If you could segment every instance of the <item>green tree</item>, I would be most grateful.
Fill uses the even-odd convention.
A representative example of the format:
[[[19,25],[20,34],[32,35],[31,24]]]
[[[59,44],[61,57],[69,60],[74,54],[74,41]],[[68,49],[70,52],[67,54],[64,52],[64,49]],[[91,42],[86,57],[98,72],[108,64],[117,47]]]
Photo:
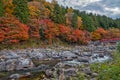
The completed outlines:
[[[83,24],[83,28],[89,31],[90,32],[94,31],[96,29],[93,23],[94,23],[92,19],[92,18],[87,15],[80,16],[82,17]]]
[[[19,20],[23,23],[26,23],[28,21],[29,17],[29,11],[27,3],[27,0],[13,0],[13,4],[15,5],[14,14],[18,19],[21,19]]]
[[[57,4],[55,4],[54,7],[53,14],[51,18],[55,23],[65,24],[66,21],[65,16],[65,11],[66,13],[65,8],[61,7]]]
[[[72,17],[71,25],[75,30],[78,26],[77,25],[78,17],[78,16],[75,12]]]
[[[43,27],[39,30],[39,34],[42,40],[46,39],[45,38],[45,36],[44,31],[45,31]]]
[[[4,16],[5,9],[4,8],[3,0],[0,0],[0,17]]]

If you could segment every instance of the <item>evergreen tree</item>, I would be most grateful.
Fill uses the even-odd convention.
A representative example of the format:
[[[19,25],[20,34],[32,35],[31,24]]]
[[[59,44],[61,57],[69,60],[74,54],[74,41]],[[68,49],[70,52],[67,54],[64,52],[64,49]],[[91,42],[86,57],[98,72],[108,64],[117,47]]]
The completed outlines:
[[[52,17],[51,17],[54,22],[56,23],[65,24],[66,21],[65,16],[65,11],[66,13],[65,8],[61,7],[57,4],[55,4],[54,7],[54,9]]]
[[[77,25],[78,17],[78,16],[75,12],[72,17],[71,25],[75,30],[78,26]]]
[[[45,38],[45,36],[44,31],[45,31],[43,27],[39,30],[39,34],[42,40],[46,39]]]
[[[5,8],[4,10],[4,5],[2,0],[0,0],[0,17],[4,16]]]
[[[79,14],[82,18],[83,24],[83,28],[88,31],[91,32],[95,30],[96,29],[94,25],[94,23],[92,17],[85,13],[86,12],[82,12]]]
[[[29,17],[29,11],[27,3],[27,0],[13,0],[13,4],[15,5],[14,14],[17,18],[19,18],[22,23],[26,23],[28,21]]]

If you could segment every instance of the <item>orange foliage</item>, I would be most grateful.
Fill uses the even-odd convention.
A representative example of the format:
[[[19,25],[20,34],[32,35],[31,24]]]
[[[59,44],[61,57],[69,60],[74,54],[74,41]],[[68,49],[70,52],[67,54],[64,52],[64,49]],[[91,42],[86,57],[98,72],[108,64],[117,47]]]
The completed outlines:
[[[92,40],[95,40],[106,39],[119,38],[120,38],[120,30],[116,28],[110,28],[109,30],[105,30],[102,28],[98,28],[97,30],[91,33],[92,35]]]
[[[102,28],[98,28],[95,32],[100,33],[102,35],[106,34],[108,32],[106,30]]]
[[[68,35],[72,32],[71,31],[70,27],[62,25],[59,25],[60,32],[63,34]]]
[[[0,23],[1,23],[0,27],[0,31],[1,31],[5,34],[3,35],[4,37],[3,41],[7,42],[11,42],[11,41],[11,40],[15,40],[17,41],[12,41],[13,42],[18,42],[22,40],[27,40],[29,38],[28,34],[28,30],[29,28],[25,25],[19,22],[21,21],[17,20],[15,17],[9,16],[11,17],[0,18]]]
[[[5,13],[11,15],[12,14],[14,10],[14,6],[12,2],[14,0],[3,0],[5,7]]]
[[[108,33],[108,31],[102,28],[98,28],[98,29],[91,33],[92,37],[92,40],[98,40],[106,37]]]
[[[109,29],[108,33],[110,36],[108,37],[113,38],[120,38],[120,30],[116,28],[112,28],[110,29]]]
[[[55,39],[59,34],[59,32],[57,26],[56,27],[53,21],[52,23],[52,21],[48,19],[45,19],[40,21],[41,28],[45,29],[44,30],[44,34],[46,39],[48,40],[49,44],[51,44],[54,38]]]
[[[101,37],[100,33],[94,32],[91,33],[92,36],[92,40],[97,40],[101,39]]]
[[[32,1],[28,3],[29,8],[30,12],[31,18],[35,18],[40,19],[48,18],[51,13],[51,11],[47,8],[45,7],[48,6],[50,7],[50,3],[49,3],[45,1],[39,1],[41,2],[37,1]]]
[[[60,33],[59,38],[60,36],[60,39],[68,41],[69,40],[71,40],[71,36],[72,38],[71,33],[71,28],[67,26],[62,25],[58,25]]]
[[[79,43],[82,44],[80,43],[85,44],[89,41],[88,40],[86,37],[86,32],[78,29],[75,30],[67,26],[61,25],[59,25],[60,32],[60,36],[59,34],[60,38],[61,38],[66,41],[74,43]]]

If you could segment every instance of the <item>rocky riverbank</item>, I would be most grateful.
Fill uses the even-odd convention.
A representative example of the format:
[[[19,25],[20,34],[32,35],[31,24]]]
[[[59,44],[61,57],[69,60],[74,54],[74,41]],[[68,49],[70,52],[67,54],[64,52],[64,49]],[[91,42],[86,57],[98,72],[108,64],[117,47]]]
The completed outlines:
[[[49,80],[50,80],[53,78],[57,79],[55,80],[62,78],[66,78],[69,80],[68,78],[72,76],[76,76],[77,72],[79,72],[79,68],[77,68],[83,64],[87,65],[88,64],[98,62],[103,62],[107,60],[111,60],[112,58],[112,53],[115,49],[116,51],[116,45],[104,45],[102,44],[98,45],[90,44],[86,46],[77,46],[67,47],[57,46],[49,48],[28,49],[16,50],[4,50],[0,51],[0,69],[1,73],[4,72],[8,72],[12,71],[15,72],[11,74],[6,77],[3,78],[3,77],[0,79],[17,79],[23,77],[28,77],[32,76],[32,72],[42,72],[47,76],[42,78],[46,78]],[[82,67],[82,71],[88,75],[97,76],[97,74],[91,72],[88,66],[87,66],[83,68]],[[22,71],[22,75],[21,73]],[[47,79],[43,79],[45,80]]]

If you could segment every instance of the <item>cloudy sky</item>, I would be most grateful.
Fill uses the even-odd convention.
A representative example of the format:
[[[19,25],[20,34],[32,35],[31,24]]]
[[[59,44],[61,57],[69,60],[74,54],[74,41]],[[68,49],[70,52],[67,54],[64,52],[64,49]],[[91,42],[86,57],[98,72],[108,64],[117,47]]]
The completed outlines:
[[[114,18],[120,18],[120,0],[57,0],[60,5],[62,5],[72,7],[76,9],[79,9],[81,11],[85,11],[99,14],[108,16]],[[52,0],[48,0],[46,1],[50,1]]]

